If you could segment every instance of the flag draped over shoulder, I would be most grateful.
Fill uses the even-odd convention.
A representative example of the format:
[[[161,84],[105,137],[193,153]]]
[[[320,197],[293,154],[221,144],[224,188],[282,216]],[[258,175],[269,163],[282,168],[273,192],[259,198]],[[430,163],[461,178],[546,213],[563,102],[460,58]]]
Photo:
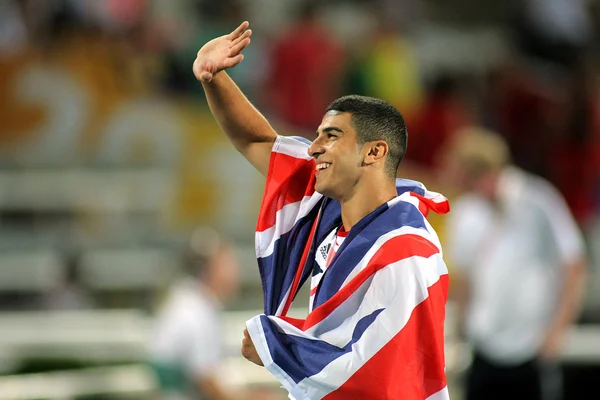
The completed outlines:
[[[312,274],[318,245],[341,223],[341,208],[339,203],[314,191],[315,163],[307,154],[308,142],[301,138],[279,137],[273,147],[266,187],[256,231],[256,250],[264,293],[264,313],[247,321],[247,327],[259,355],[265,366],[296,399],[448,399],[444,360],[444,322],[448,285],[448,277],[438,237],[425,218],[428,212],[446,213],[450,209],[447,200],[440,194],[428,191],[419,182],[397,179],[398,196],[365,217],[351,229],[324,274],[314,299],[313,310],[302,320],[288,317],[287,312],[298,289]]]

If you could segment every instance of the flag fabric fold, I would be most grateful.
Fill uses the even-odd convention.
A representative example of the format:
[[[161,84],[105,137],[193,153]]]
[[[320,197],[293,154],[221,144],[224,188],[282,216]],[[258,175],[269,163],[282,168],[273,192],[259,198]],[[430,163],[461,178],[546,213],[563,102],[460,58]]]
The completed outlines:
[[[256,251],[264,292],[264,313],[247,321],[247,327],[259,355],[265,366],[296,399],[448,399],[444,359],[444,323],[448,284],[448,275],[438,237],[426,219],[427,212],[445,213],[449,211],[448,201],[440,194],[428,191],[420,182],[397,179],[398,196],[375,210],[353,226],[326,269],[315,294],[310,312],[305,319],[292,319],[286,314],[299,288],[311,275],[325,240],[341,223],[341,208],[339,203],[314,191],[315,163],[307,154],[308,142],[301,138],[279,137],[273,147],[265,192],[256,231]]]

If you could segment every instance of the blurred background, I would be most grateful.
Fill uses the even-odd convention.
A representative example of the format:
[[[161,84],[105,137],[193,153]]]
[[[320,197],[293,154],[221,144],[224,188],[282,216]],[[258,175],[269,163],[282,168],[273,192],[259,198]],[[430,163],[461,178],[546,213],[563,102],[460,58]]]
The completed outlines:
[[[438,179],[445,144],[459,128],[476,124],[493,129],[506,139],[516,165],[549,181],[561,192],[584,234],[590,262],[584,308],[562,353],[567,399],[576,399],[600,372],[600,60],[600,2],[593,0],[514,0],[499,2],[471,0],[335,0],[310,4],[303,0],[0,0],[0,399],[159,399],[157,374],[148,366],[157,316],[182,272],[192,233],[200,226],[212,226],[231,243],[238,265],[238,289],[219,306],[223,345],[218,380],[242,394],[235,398],[287,398],[273,377],[238,356],[245,321],[262,309],[262,294],[254,254],[254,226],[265,180],[230,145],[211,117],[201,87],[190,70],[197,51],[208,40],[233,30],[242,20],[249,20],[254,33],[243,63],[229,72],[253,103],[267,116],[280,134],[312,137],[327,105],[341,95],[353,93],[381,97],[396,105],[406,118],[409,134],[408,152],[400,173],[452,198],[458,193],[451,183]],[[464,344],[453,335],[452,302],[448,308],[448,373],[454,398],[461,399],[461,377],[469,362]],[[301,313],[309,301],[301,295],[294,306]],[[438,217],[431,221],[442,235],[445,221]]]

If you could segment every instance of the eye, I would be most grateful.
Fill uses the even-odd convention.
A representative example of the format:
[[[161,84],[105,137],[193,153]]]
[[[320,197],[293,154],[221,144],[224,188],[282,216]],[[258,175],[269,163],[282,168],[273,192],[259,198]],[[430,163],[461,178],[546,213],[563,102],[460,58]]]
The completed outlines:
[[[337,138],[337,135],[330,133],[327,134],[328,139],[332,139]]]

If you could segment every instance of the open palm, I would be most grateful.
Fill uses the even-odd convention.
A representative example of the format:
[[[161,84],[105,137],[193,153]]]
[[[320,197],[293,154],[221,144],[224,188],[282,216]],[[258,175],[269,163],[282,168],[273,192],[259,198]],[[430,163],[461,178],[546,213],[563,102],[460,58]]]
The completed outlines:
[[[249,23],[245,21],[231,33],[214,39],[205,44],[198,52],[193,65],[193,71],[197,79],[203,82],[210,82],[213,78],[215,74],[222,70],[233,67],[243,61],[244,55],[240,53],[248,46],[252,32],[249,28]]]

